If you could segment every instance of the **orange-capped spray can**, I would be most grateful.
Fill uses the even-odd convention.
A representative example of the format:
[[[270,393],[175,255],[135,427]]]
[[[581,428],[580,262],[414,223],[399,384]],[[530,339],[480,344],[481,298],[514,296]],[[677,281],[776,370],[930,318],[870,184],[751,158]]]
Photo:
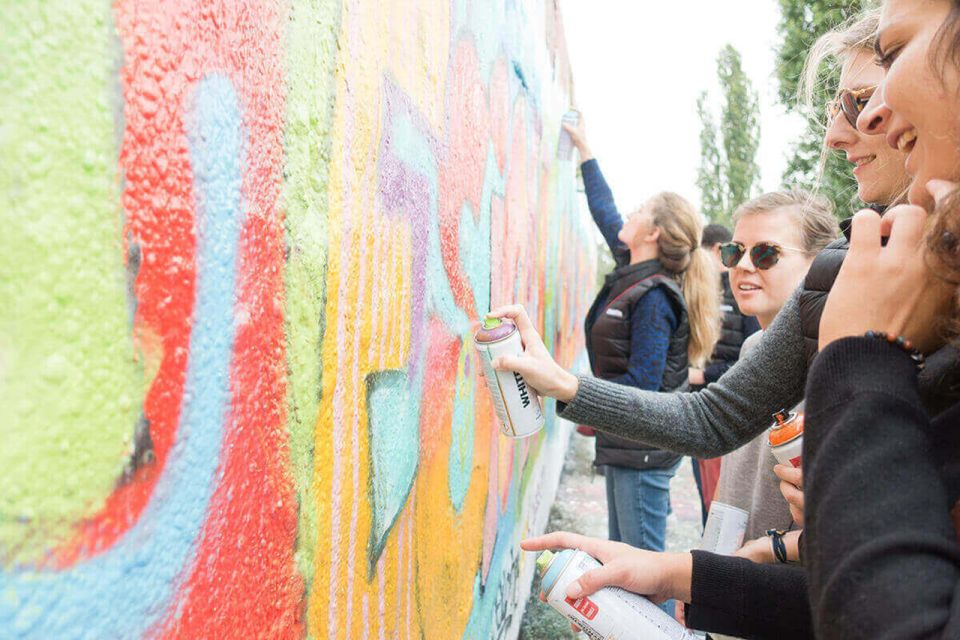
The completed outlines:
[[[802,455],[803,413],[797,412],[788,412],[785,408],[773,415],[774,422],[768,434],[771,451],[779,463],[797,468],[801,467]]]

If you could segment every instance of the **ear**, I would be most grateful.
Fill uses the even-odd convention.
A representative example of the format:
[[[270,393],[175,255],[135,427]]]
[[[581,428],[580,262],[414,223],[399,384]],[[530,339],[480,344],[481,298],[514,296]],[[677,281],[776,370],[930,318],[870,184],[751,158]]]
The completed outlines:
[[[660,235],[661,230],[658,226],[653,226],[650,232],[645,235],[644,240],[649,243],[654,243],[658,242]]]

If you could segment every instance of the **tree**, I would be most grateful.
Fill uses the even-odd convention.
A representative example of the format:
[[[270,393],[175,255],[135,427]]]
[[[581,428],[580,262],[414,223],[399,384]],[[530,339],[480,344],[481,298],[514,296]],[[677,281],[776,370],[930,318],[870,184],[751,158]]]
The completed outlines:
[[[759,183],[760,173],[756,158],[760,137],[757,95],[743,71],[740,53],[728,44],[721,52],[717,62],[719,79],[724,98],[720,125],[723,141],[727,206],[729,210],[750,199]]]
[[[827,64],[819,70],[813,110],[807,108],[796,98],[807,52],[819,37],[861,11],[863,7],[861,0],[780,0],[781,18],[778,28],[781,38],[780,46],[777,51],[777,72],[780,102],[790,111],[797,113],[806,119],[807,126],[790,151],[791,159],[783,175],[784,185],[798,185],[819,192],[833,200],[839,217],[847,217],[856,200],[856,183],[849,166],[836,154],[828,154],[821,172],[822,145],[826,120],[825,107],[837,89],[839,81],[839,67],[834,64]]]
[[[724,201],[723,176],[723,169],[721,156],[717,143],[717,132],[713,117],[709,110],[707,103],[707,93],[702,91],[697,101],[697,112],[701,122],[700,144],[701,148],[701,162],[698,172],[697,185],[701,193],[701,210],[704,215],[711,220],[721,220],[725,218],[727,213]]]
[[[720,53],[717,60],[718,76],[723,96],[719,132],[708,106],[706,92],[701,93],[697,102],[697,109],[701,124],[700,142],[701,148],[701,159],[697,182],[701,192],[702,212],[712,221],[728,223],[733,209],[754,195],[759,182],[760,172],[756,160],[760,134],[757,94],[743,71],[740,54],[728,44]]]

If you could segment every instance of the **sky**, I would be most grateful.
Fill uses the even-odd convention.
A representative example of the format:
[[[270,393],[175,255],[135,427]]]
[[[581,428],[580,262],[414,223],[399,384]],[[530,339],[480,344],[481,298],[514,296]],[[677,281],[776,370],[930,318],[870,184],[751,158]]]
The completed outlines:
[[[778,189],[791,141],[802,131],[803,123],[777,103],[777,85],[774,73],[779,11],[777,0],[560,0],[574,80],[577,108],[584,114],[588,138],[622,213],[630,212],[651,195],[662,190],[676,191],[699,206],[700,196],[695,182],[700,156],[699,142],[700,122],[696,113],[697,96],[706,89],[718,120],[721,101],[716,64],[718,52],[729,42],[742,53],[744,69],[760,97],[761,139],[758,157],[763,191]]]

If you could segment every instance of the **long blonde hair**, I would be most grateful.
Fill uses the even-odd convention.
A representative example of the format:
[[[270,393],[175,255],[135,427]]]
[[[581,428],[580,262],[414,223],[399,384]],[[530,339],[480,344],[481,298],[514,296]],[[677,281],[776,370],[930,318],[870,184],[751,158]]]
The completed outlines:
[[[808,53],[798,85],[798,98],[809,114],[817,113],[816,101],[818,90],[823,86],[821,79],[824,75],[823,66],[829,63],[828,69],[834,71],[858,54],[865,53],[873,55],[875,40],[880,20],[880,9],[868,9],[850,18],[839,27],[820,36]],[[819,189],[831,150],[826,143],[826,133],[831,123],[825,117],[817,123],[823,130],[824,138],[818,163],[817,180],[815,191]],[[905,188],[888,203],[876,203],[890,206],[906,202],[907,188]]]
[[[720,334],[720,322],[718,272],[708,253],[701,246],[702,224],[700,215],[687,200],[673,192],[660,192],[648,201],[653,223],[660,231],[658,242],[658,258],[663,267],[678,278],[687,307],[690,332],[688,347],[688,357],[691,365],[701,368],[711,355]]]

